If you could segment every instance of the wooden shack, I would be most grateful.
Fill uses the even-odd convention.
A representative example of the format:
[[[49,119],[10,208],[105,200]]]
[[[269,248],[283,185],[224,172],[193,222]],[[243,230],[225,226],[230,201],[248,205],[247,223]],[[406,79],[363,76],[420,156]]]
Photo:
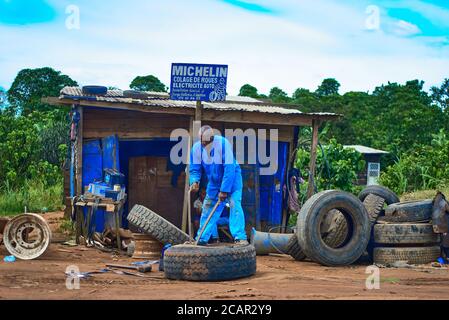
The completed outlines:
[[[187,230],[186,197],[187,193],[186,172],[185,168],[171,164],[169,157],[171,148],[175,142],[169,140],[173,130],[181,128],[189,131],[192,138],[198,133],[193,132],[193,121],[201,121],[202,125],[207,124],[223,132],[227,129],[278,129],[278,172],[270,176],[261,176],[258,164],[241,163],[244,182],[243,203],[248,230],[252,227],[266,231],[275,227],[286,226],[288,215],[285,204],[284,188],[298,138],[298,127],[303,126],[313,127],[313,137],[310,171],[315,172],[316,150],[319,128],[323,121],[335,121],[340,116],[329,113],[301,113],[298,106],[269,104],[254,99],[242,97],[229,97],[226,102],[210,103],[206,102],[200,103],[170,100],[168,95],[159,93],[148,93],[148,98],[142,99],[125,98],[121,90],[109,90],[107,94],[102,96],[85,96],[78,87],[65,87],[59,97],[44,98],[46,102],[55,105],[64,105],[78,111],[80,117],[77,133],[75,171],[76,195],[81,195],[88,184],[101,177],[103,169],[113,167],[118,169],[125,175],[128,200],[126,210],[130,210],[135,204],[145,205],[179,227]],[[126,217],[122,220],[126,225]]]
[[[343,147],[353,149],[362,154],[364,158],[365,162],[365,167],[362,171],[358,173],[357,184],[361,186],[377,185],[380,177],[381,171],[381,162],[382,156],[388,154],[388,152],[382,150],[376,149],[370,147],[359,145],[348,145]]]

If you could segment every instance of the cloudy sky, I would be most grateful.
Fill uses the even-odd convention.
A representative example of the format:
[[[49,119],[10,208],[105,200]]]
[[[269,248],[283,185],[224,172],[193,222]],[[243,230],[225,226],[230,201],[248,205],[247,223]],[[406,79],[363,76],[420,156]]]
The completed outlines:
[[[81,84],[99,84],[127,89],[130,82],[137,75],[154,74],[168,85],[171,62],[229,64],[228,92],[235,95],[243,84],[250,83],[266,94],[272,86],[279,86],[290,94],[299,87],[315,90],[324,77],[335,77],[342,85],[342,91],[372,91],[375,86],[389,82],[403,82],[416,78],[424,80],[427,88],[441,83],[444,78],[449,76],[449,0],[247,0],[108,0],[47,0],[0,0],[0,86],[8,89],[20,69],[50,66],[68,75]],[[79,27],[76,21],[79,9]]]

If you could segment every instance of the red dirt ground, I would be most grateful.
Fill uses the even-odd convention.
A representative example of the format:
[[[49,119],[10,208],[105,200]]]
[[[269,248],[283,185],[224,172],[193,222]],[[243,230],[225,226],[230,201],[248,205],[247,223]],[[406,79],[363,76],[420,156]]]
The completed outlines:
[[[436,269],[429,266],[418,269],[381,269],[381,282],[379,290],[366,290],[365,283],[367,276],[364,265],[334,268],[325,267],[311,262],[297,262],[288,256],[281,255],[258,257],[256,275],[250,278],[218,283],[200,283],[165,280],[161,272],[154,271],[150,274],[158,279],[147,279],[110,273],[95,275],[91,279],[81,281],[79,290],[67,290],[66,285],[66,277],[64,273],[68,265],[77,265],[81,272],[103,269],[107,263],[127,264],[133,260],[123,255],[119,257],[112,254],[80,246],[70,247],[53,243],[44,255],[33,261],[17,261],[13,263],[3,263],[3,257],[8,254],[3,245],[0,249],[0,299],[77,299],[81,300],[118,299],[230,299],[234,300],[269,299],[420,299],[449,299],[449,269]],[[59,219],[59,215],[47,215],[53,223]]]

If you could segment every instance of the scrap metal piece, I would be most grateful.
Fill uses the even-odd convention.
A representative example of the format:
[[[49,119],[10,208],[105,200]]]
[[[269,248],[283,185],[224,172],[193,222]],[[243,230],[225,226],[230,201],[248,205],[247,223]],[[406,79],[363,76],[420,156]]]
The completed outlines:
[[[22,214],[11,219],[6,225],[4,230],[3,239],[6,248],[9,253],[22,260],[30,260],[38,258],[40,256],[45,252],[51,241],[51,231],[49,226],[45,219],[39,215],[35,214]]]

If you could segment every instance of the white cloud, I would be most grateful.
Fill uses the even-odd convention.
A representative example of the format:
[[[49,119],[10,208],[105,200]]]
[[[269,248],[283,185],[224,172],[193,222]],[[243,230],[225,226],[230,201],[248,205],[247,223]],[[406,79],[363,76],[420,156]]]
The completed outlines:
[[[82,84],[102,84],[125,89],[136,75],[155,74],[165,83],[169,84],[170,63],[176,62],[220,63],[229,64],[229,93],[236,94],[242,84],[250,83],[256,86],[260,92],[268,92],[271,87],[278,86],[291,93],[300,86],[314,90],[325,77],[334,77],[342,83],[342,91],[355,90],[366,91],[388,81],[402,82],[417,78],[425,80],[429,86],[440,83],[449,69],[449,47],[428,46],[428,42],[406,37],[401,38],[381,31],[373,33],[365,31],[365,7],[353,7],[334,0],[301,1],[283,0],[264,1],[264,5],[277,7],[281,16],[258,15],[218,1],[204,0],[193,0],[189,1],[173,0],[169,2],[153,1],[127,2],[112,0],[106,4],[84,0],[78,3],[81,10],[81,27],[79,31],[65,29],[64,18],[52,24],[24,28],[0,27],[0,43],[9,45],[0,47],[0,85],[8,87],[19,70],[28,67],[51,66],[67,74]],[[404,25],[402,30],[413,30]],[[66,8],[61,4],[62,13]]]
[[[420,28],[416,25],[403,20],[399,20],[395,25],[394,33],[399,36],[412,36],[420,34],[421,32]]]

